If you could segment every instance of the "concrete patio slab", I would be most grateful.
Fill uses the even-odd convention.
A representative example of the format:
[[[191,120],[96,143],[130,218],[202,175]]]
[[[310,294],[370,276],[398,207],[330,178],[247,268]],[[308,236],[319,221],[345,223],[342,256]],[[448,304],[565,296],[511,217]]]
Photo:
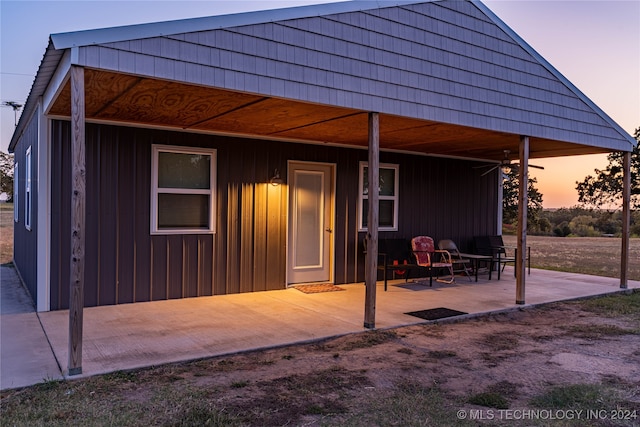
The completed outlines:
[[[22,285],[13,267],[2,264],[0,271],[0,389],[18,388],[49,380],[64,379],[27,292]]]
[[[307,294],[292,288],[284,290],[88,308],[84,308],[83,374],[70,377],[66,375],[68,352],[68,310],[38,314],[56,359],[62,368],[66,378],[77,378],[110,372],[210,357],[311,341],[363,331],[365,286],[360,284],[339,285],[345,291]],[[434,282],[433,286],[399,280],[390,282],[389,290],[384,292],[382,282],[377,286],[376,327],[380,329],[423,323],[422,319],[404,313],[414,311],[443,307],[465,312],[470,315],[523,308],[515,303],[515,282],[512,269],[507,268],[501,280],[488,280],[485,275],[476,283],[460,277],[451,285]],[[527,306],[619,292],[619,279],[537,270],[533,270],[526,281]],[[628,288],[640,288],[640,281],[631,281]]]

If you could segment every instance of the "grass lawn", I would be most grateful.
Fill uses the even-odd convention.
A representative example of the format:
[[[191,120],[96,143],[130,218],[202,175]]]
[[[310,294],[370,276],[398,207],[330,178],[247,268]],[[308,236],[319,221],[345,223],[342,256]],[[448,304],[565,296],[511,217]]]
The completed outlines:
[[[3,264],[11,262],[13,258],[13,228],[14,222],[13,203],[0,203],[0,264]]]
[[[619,277],[621,260],[621,239],[605,237],[562,237],[540,236],[527,236],[527,243],[531,248],[532,267],[553,270],[587,274],[609,277]],[[640,238],[632,238],[630,242],[629,271],[628,278],[632,280],[640,280]],[[504,235],[503,238],[505,245],[516,246],[516,236]]]

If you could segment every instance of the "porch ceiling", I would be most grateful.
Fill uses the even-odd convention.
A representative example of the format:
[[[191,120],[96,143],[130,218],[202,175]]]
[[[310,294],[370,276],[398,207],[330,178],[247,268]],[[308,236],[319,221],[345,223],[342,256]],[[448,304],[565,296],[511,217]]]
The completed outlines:
[[[96,70],[85,69],[86,120],[108,121],[200,131],[340,144],[367,147],[368,143],[367,111],[305,103],[283,99],[256,95]],[[518,157],[519,135],[484,130],[423,120],[381,114],[380,125],[380,148],[438,155],[501,161],[505,150],[510,150],[513,160]],[[532,137],[530,158],[538,158],[607,152],[600,148]],[[53,116],[70,117],[70,85],[68,81],[48,112]]]

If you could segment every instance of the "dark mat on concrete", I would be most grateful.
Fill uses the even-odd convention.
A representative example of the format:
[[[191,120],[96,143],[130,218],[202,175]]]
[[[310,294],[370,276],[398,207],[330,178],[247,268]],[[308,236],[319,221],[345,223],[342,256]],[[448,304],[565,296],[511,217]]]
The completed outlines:
[[[410,312],[404,314],[410,315],[421,318],[427,320],[434,320],[451,317],[468,314],[468,313],[442,307],[431,309]]]

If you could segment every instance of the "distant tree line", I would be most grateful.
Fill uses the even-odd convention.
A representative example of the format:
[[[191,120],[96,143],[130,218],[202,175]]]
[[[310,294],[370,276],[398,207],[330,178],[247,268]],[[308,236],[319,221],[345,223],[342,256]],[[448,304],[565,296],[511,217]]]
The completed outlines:
[[[529,218],[527,232],[531,235],[542,235],[564,237],[596,237],[605,236],[620,237],[622,230],[622,213],[618,211],[610,211],[576,206],[571,208],[551,209],[544,209],[539,211],[534,218]],[[640,237],[640,211],[635,210],[631,215],[631,237]],[[515,234],[517,229],[517,222],[503,222],[503,234]]]
[[[7,202],[13,202],[14,172],[13,159],[13,155],[0,151],[0,194],[5,193],[7,196]]]
[[[545,209],[540,212],[535,224],[529,224],[528,234],[564,237],[595,237],[604,236],[619,237],[622,233],[622,211],[611,211],[574,206],[570,208],[554,209]],[[640,211],[636,210],[631,212],[631,237],[640,237]],[[509,232],[511,227],[507,224],[505,232]]]
[[[549,209],[543,209],[537,212],[534,218],[529,218],[527,232],[531,235],[542,235],[564,237],[597,237],[604,236],[619,237],[622,232],[622,211],[610,211],[576,206],[571,208]],[[631,237],[640,237],[640,211],[636,210],[631,212]],[[515,234],[517,229],[517,222],[508,222],[504,221],[503,226],[503,234]]]

